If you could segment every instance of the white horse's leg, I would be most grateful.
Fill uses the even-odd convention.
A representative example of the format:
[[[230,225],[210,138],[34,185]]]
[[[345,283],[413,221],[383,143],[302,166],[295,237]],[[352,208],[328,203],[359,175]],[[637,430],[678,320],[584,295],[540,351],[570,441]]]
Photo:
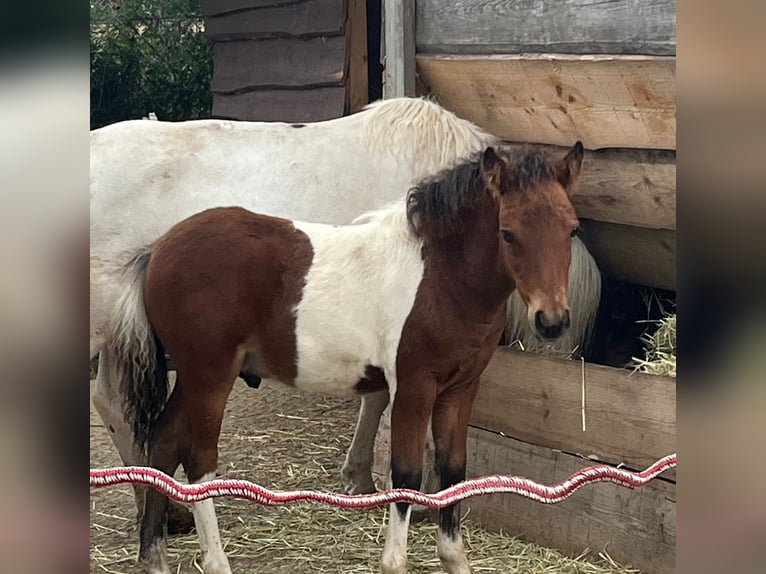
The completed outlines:
[[[362,395],[359,416],[354,435],[341,471],[341,476],[347,493],[352,494],[372,493],[376,491],[371,472],[373,462],[374,444],[380,420],[389,400],[388,391],[384,391]]]
[[[110,433],[114,444],[124,465],[129,466],[146,466],[147,462],[146,454],[135,446],[133,431],[129,422],[125,419],[123,407],[123,400],[118,387],[119,383],[112,371],[109,362],[109,352],[102,348],[99,353],[98,370],[96,378],[96,386],[92,400],[95,407],[105,427]],[[171,500],[168,507],[168,534],[189,533],[193,525],[193,517],[186,507]],[[144,511],[145,487],[133,486],[137,513],[137,522],[140,523]]]
[[[144,453],[135,447],[131,425],[126,421],[123,410],[123,400],[120,395],[117,381],[112,373],[109,361],[109,352],[103,349],[99,352],[98,368],[95,391],[92,398],[94,406],[110,435],[124,465],[129,466],[133,465],[145,466],[147,461]],[[144,488],[134,486],[135,499],[137,508],[137,518],[140,523],[144,508]]]
[[[213,499],[208,499],[202,502],[193,505],[193,515],[203,555],[202,567],[205,574],[231,574],[231,569],[223,548],[218,527],[217,518],[215,513]],[[204,482],[215,478],[215,472],[203,476],[198,482]]]

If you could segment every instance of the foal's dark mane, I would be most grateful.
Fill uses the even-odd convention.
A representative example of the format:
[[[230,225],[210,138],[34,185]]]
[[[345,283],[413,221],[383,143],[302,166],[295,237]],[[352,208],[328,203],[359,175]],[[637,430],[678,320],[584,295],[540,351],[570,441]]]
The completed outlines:
[[[410,190],[407,199],[407,217],[410,224],[418,235],[440,238],[463,232],[461,212],[476,205],[486,195],[479,164],[482,152],[472,155],[468,160],[425,180]],[[507,161],[510,167],[507,171],[502,193],[529,190],[556,178],[556,173],[553,165],[543,151],[524,148],[514,151],[497,149],[498,155]]]

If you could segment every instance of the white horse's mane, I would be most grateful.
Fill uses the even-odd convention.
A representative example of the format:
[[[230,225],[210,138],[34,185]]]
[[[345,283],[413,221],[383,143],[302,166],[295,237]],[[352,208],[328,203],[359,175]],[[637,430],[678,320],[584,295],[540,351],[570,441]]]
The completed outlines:
[[[486,146],[499,144],[498,138],[447,110],[429,98],[409,98],[403,97],[377,101],[369,104],[359,113],[366,116],[365,135],[373,149],[386,153],[402,150],[438,150],[435,166],[423,166],[424,172],[438,171],[467,157]]]

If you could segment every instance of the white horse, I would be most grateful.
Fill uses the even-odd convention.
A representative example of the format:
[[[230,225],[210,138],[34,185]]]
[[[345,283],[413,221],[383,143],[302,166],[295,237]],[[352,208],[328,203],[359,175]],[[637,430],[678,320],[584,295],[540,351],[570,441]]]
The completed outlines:
[[[135,447],[130,422],[124,417],[122,392],[110,367],[110,357],[104,349],[113,309],[122,287],[121,271],[135,249],[150,244],[176,223],[193,214],[214,206],[240,206],[249,210],[292,219],[339,224],[349,223],[358,215],[402,197],[412,185],[498,142],[497,138],[426,99],[402,98],[372,103],[356,114],[328,121],[305,124],[203,120],[175,123],[136,120],[118,123],[91,132],[90,235],[90,357],[100,353],[94,404],[126,465],[144,465],[146,456]],[[357,427],[341,473],[349,493],[371,492],[375,489],[371,474],[374,441],[380,418],[389,400],[386,392],[363,396]],[[599,294],[570,283],[569,301],[572,312],[591,317],[598,305]],[[581,245],[573,251],[570,274],[593,273],[595,264]],[[573,322],[570,336],[580,347],[590,326]],[[141,490],[135,490],[139,516],[143,507]],[[522,329],[532,334],[533,324],[524,319]]]

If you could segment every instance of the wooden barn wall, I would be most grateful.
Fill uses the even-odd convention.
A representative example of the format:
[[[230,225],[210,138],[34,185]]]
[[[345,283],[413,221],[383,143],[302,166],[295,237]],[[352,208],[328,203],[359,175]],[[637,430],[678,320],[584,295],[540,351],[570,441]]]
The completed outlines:
[[[571,146],[579,138],[587,149],[618,147],[633,148],[676,149],[675,58],[647,56],[582,56],[559,54],[474,56],[470,55],[419,55],[416,60],[423,81],[443,106],[506,140]]]
[[[242,120],[305,122],[331,119],[359,109],[367,103],[366,32],[366,4],[363,0],[202,0],[207,36],[214,45],[214,72],[211,87],[213,94],[213,116]]]
[[[614,0],[596,3],[592,0],[517,0],[510,2],[503,0],[417,0],[416,44],[418,53],[484,54],[549,52],[581,54],[644,54],[662,56],[676,55],[676,12],[675,0]]]

